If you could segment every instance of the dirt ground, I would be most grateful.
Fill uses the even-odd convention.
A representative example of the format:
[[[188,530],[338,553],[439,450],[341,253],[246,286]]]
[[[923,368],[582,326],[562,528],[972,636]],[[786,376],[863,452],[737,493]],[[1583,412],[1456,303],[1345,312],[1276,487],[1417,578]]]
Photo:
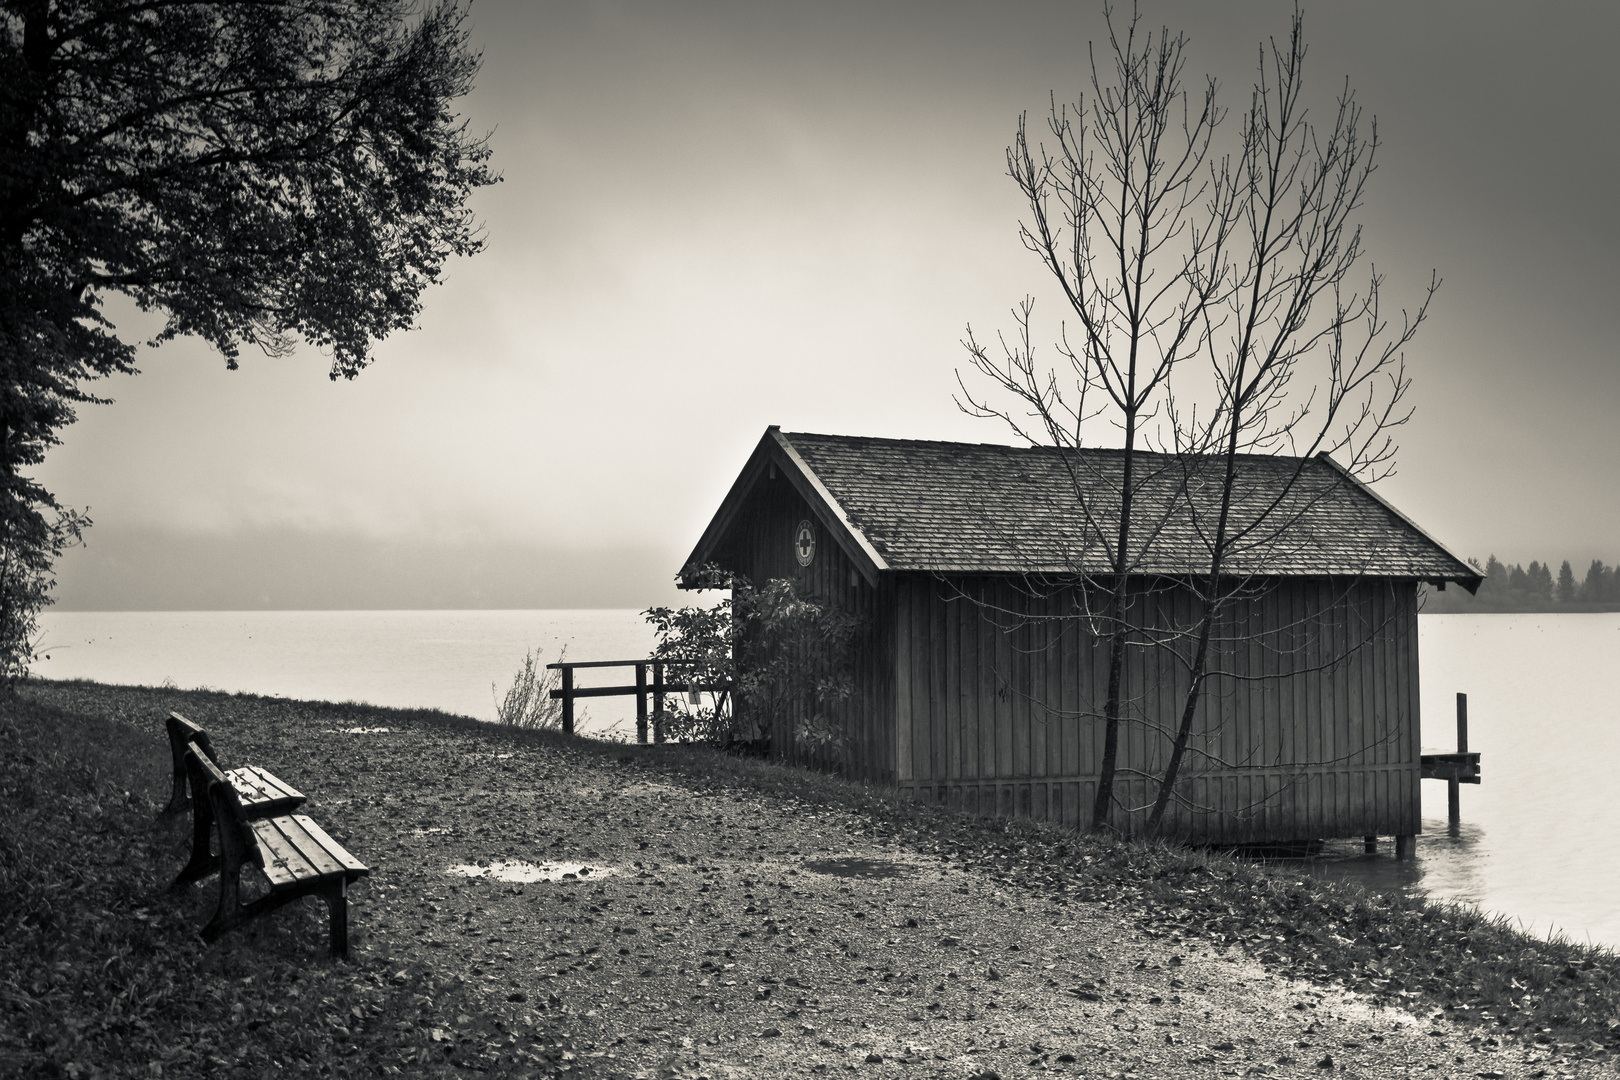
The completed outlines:
[[[191,717],[209,728],[226,764],[260,763],[309,794],[308,811],[373,869],[350,897],[354,960],[392,978],[453,980],[480,1007],[441,1015],[431,994],[421,1000],[425,1045],[467,1073],[699,1078],[846,1075],[920,1078],[1317,1076],[1544,1077],[1606,1074],[1611,1070],[1539,1047],[1498,1045],[1489,1026],[1382,1007],[1354,993],[1283,978],[1237,949],[1218,948],[1192,934],[1144,929],[1122,903],[1069,901],[1061,886],[1010,880],[989,861],[940,856],[926,837],[903,842],[883,820],[671,773],[642,755],[492,740],[472,730],[430,724],[378,727],[374,712],[247,707],[224,697],[218,714]],[[504,880],[498,872],[506,862],[574,871],[558,880]]]

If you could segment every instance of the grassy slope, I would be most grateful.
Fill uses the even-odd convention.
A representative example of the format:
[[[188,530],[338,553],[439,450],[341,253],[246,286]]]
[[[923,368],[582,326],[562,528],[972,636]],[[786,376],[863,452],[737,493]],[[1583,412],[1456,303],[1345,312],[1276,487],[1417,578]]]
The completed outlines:
[[[475,1010],[456,973],[332,964],[323,959],[324,917],[316,905],[297,906],[204,950],[193,935],[207,915],[207,889],[180,901],[162,892],[184,851],[186,822],[153,822],[168,793],[168,755],[154,719],[170,709],[199,714],[299,714],[328,725],[341,707],[205,693],[73,685],[23,689],[0,715],[0,1075],[134,1074],[199,1075],[229,1067],[234,1075],[294,1072],[362,1076],[402,1068],[417,1074],[451,1066],[433,1043],[430,1016]],[[1369,895],[1355,887],[1292,879],[1257,866],[1196,852],[1100,842],[1030,822],[972,818],[835,778],[679,747],[640,748],[578,740],[567,743],[579,755],[635,753],[650,766],[695,783],[743,788],[864,813],[879,831],[1003,880],[1124,913],[1152,933],[1185,933],[1241,945],[1287,974],[1340,983],[1419,1009],[1442,1007],[1481,1023],[1480,1036],[1556,1042],[1572,1053],[1605,1054],[1620,1016],[1620,963],[1610,952],[1528,938],[1497,921],[1408,899]],[[557,736],[497,729],[447,716],[344,705],[345,723],[473,727],[491,740],[562,741]]]
[[[144,691],[102,691],[105,709],[68,711],[32,700],[26,687],[17,699],[0,702],[0,1076],[372,1076],[404,1070],[414,1075],[461,1075],[435,1049],[426,1017],[469,1010],[459,980],[417,970],[334,964],[325,958],[325,906],[307,900],[205,948],[194,934],[211,912],[209,888],[178,898],[164,892],[189,844],[189,819],[157,819],[169,796],[169,754]]]

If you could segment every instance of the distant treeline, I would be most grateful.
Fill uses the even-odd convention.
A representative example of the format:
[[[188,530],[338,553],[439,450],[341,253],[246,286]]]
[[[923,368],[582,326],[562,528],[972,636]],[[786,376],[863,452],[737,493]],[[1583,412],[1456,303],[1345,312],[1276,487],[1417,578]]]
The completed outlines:
[[[1486,577],[1473,598],[1453,584],[1443,592],[1428,588],[1423,611],[1431,613],[1482,611],[1620,611],[1620,571],[1595,558],[1582,576],[1577,576],[1569,561],[1564,560],[1555,574],[1550,565],[1532,561],[1528,566],[1503,564],[1492,554],[1482,566],[1476,558],[1468,561]]]

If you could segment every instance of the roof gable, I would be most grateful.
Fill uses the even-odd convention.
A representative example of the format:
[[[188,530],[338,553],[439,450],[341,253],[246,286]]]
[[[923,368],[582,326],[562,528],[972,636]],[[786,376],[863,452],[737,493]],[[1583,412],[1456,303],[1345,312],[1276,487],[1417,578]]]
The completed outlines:
[[[886,439],[782,432],[772,427],[765,436],[693,553],[693,561],[707,561],[761,470],[773,464],[782,469],[871,581],[884,569],[945,573],[1098,574],[1110,572],[1124,454],[1117,450],[1057,451],[1051,448]],[[1231,520],[1237,528],[1226,565],[1233,574],[1296,576],[1355,575],[1460,582],[1472,590],[1480,580],[1476,572],[1323,454],[1311,459],[1245,454],[1238,461]],[[1206,571],[1220,491],[1220,459],[1190,462],[1167,455],[1139,453],[1134,456],[1133,573],[1181,575]]]

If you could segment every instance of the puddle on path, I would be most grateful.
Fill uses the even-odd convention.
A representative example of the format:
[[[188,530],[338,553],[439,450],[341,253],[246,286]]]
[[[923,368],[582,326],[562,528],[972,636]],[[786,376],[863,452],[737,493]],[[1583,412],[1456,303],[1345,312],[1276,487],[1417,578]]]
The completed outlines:
[[[895,878],[913,873],[915,868],[907,864],[886,860],[849,857],[808,861],[803,864],[804,868],[813,872],[845,878]]]
[[[525,883],[593,880],[618,874],[617,868],[575,863],[546,863],[536,864],[515,860],[494,860],[486,866],[466,864],[452,865],[447,873],[473,878],[486,877],[509,882]]]
[[[388,727],[353,727],[344,729],[325,729],[326,733],[361,734],[359,735],[374,734],[385,734],[392,733],[392,729]]]

